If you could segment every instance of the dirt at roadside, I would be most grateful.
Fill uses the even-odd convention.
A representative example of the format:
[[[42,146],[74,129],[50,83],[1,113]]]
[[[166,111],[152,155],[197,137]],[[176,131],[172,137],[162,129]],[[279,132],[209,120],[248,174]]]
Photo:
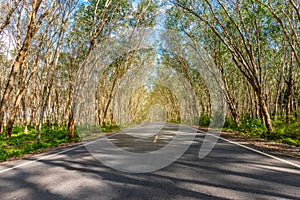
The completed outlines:
[[[239,134],[232,132],[224,131],[223,130],[221,135],[223,138],[236,140],[239,141],[244,141],[249,143],[253,145],[261,148],[267,150],[272,150],[281,153],[281,154],[297,158],[300,158],[300,147],[298,146],[281,143],[272,141],[267,141],[262,139],[249,137]]]

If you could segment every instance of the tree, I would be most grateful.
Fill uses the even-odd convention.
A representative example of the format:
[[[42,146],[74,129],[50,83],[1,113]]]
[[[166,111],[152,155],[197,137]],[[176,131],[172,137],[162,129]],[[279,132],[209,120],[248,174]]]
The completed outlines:
[[[45,17],[49,15],[54,7],[55,0],[51,0],[49,4],[41,0],[37,1],[32,1],[29,8],[23,9],[25,5],[25,2],[22,2],[21,6],[17,13],[18,19],[18,32],[20,33],[21,25],[20,27],[21,19],[29,23],[24,34],[24,40],[21,42],[21,38],[17,38],[20,43],[20,46],[18,46],[16,56],[12,64],[11,69],[8,80],[5,87],[3,95],[0,102],[0,126],[2,126],[6,104],[15,86],[15,81],[17,77],[17,73],[19,75],[18,86],[18,94],[14,96],[14,107],[11,114],[10,119],[10,123],[7,132],[8,135],[11,136],[12,125],[15,118],[16,113],[16,109],[20,102],[22,96],[28,84],[24,84],[24,73],[31,44],[32,39],[39,29],[45,18]],[[24,20],[21,16],[25,16]],[[25,12],[25,14],[22,13]]]
[[[273,131],[271,119],[266,100],[266,94],[263,89],[262,74],[264,70],[264,66],[261,62],[262,56],[261,52],[263,47],[263,40],[262,42],[263,31],[266,25],[263,20],[263,19],[267,13],[260,4],[258,4],[252,1],[242,2],[238,1],[234,3],[233,2],[226,4],[218,0],[214,3],[205,0],[199,2],[197,5],[193,4],[189,1],[184,2],[180,1],[175,1],[174,3],[177,7],[182,9],[187,13],[195,17],[195,20],[200,27],[207,26],[220,40],[224,44],[231,55],[235,65],[243,75],[252,87],[258,99],[261,115],[267,128],[269,133]]]

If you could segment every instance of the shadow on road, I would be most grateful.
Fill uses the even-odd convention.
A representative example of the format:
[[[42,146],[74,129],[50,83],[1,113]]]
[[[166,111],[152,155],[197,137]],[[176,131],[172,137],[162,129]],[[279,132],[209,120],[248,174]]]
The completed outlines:
[[[199,149],[199,143],[194,143],[181,158],[172,164],[165,168],[155,172],[144,174],[132,174],[116,171],[103,165],[92,157],[84,147],[60,155],[56,158],[39,161],[36,165],[15,169],[14,171],[1,176],[0,187],[1,199],[11,199],[16,197],[19,199],[251,199],[255,198],[266,199],[298,199],[299,195],[299,171],[268,159],[258,160],[256,154],[224,142],[219,142],[215,149],[206,157],[200,160],[196,157]],[[202,140],[201,136],[196,139]]]

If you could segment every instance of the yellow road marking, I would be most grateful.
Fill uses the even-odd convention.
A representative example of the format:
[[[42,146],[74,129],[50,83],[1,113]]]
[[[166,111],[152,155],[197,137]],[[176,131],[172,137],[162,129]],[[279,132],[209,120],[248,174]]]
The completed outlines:
[[[158,135],[155,135],[153,143],[156,143],[158,138]]]

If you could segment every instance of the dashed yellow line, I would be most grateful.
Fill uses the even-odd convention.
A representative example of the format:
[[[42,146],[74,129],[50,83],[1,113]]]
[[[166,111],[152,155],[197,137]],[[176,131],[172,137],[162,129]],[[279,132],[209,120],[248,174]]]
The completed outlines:
[[[158,138],[158,135],[155,135],[153,143],[156,143]]]

